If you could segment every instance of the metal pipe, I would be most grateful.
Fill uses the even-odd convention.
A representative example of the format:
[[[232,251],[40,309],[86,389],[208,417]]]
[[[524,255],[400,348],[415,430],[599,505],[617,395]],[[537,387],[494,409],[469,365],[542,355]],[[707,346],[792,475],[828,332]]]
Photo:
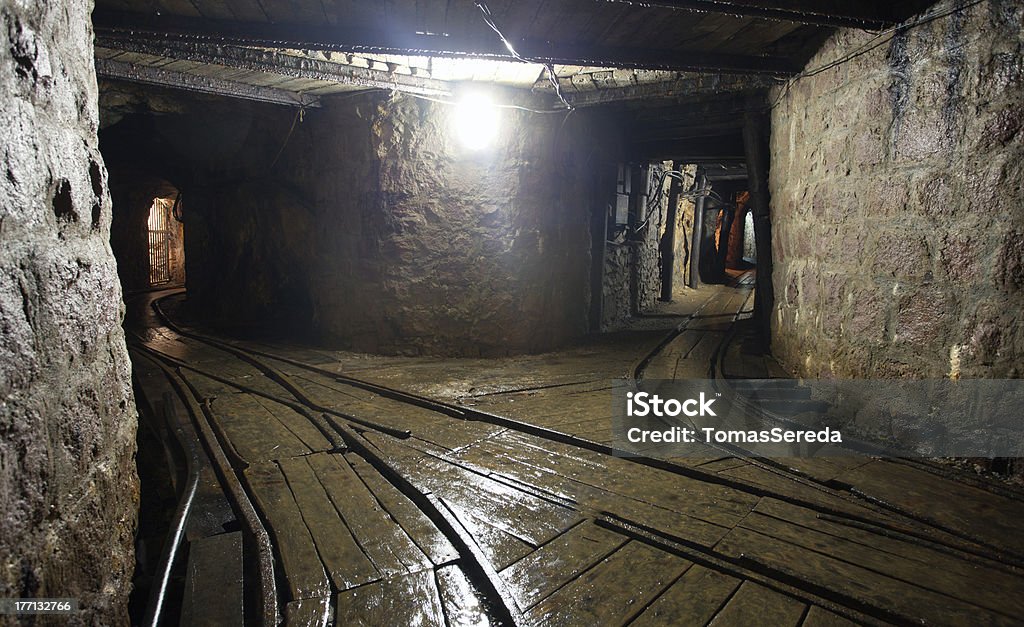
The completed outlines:
[[[163,395],[162,403],[165,419],[174,432],[177,440],[187,455],[188,481],[174,517],[172,535],[167,544],[157,585],[150,594],[145,624],[154,627],[158,625],[161,613],[166,600],[167,588],[176,559],[178,555],[186,524],[199,483],[199,456],[196,446],[195,438],[187,435],[173,404],[173,395],[168,392]]]

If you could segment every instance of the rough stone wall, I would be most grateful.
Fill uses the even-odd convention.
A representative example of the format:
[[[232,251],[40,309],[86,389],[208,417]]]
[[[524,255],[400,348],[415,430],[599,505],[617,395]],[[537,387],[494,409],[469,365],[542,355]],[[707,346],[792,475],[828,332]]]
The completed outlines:
[[[659,172],[671,168],[671,163],[651,163],[651,194],[654,198],[650,203],[648,221],[644,227],[632,233],[623,233],[613,237],[606,245],[603,290],[602,330],[608,331],[625,328],[634,312],[645,312],[653,308],[660,297],[661,289],[661,242],[666,226],[669,190],[669,178],[663,179],[660,189],[654,189]],[[676,266],[677,275],[685,256],[680,250],[686,245],[682,239],[682,231],[677,225],[676,240]],[[687,217],[682,213],[678,213],[679,225],[686,225]],[[685,201],[679,199],[679,210],[685,213]]]
[[[176,193],[166,196],[162,196],[163,208],[166,212],[167,237],[168,249],[168,285],[184,285],[185,280],[184,233],[183,223],[174,218],[174,205]]]
[[[451,131],[453,108],[413,98],[375,93],[344,98],[307,113],[289,136],[291,110],[254,108],[244,155],[264,154],[263,162],[235,162],[232,175],[206,176],[204,185],[184,186],[188,296],[203,313],[225,323],[272,327],[283,334],[301,332],[320,341],[373,353],[487,355],[544,350],[588,332],[591,211],[601,209],[614,188],[617,142],[598,117],[581,111],[568,118],[503,109],[501,135],[494,148],[471,154],[460,147]],[[183,129],[175,134],[180,142],[196,131]],[[280,149],[280,157],[271,169],[267,163]],[[191,123],[192,129],[210,126],[198,120]]]
[[[671,166],[664,164],[651,164],[651,186],[647,191],[649,195],[646,224],[640,234],[641,238],[634,246],[634,256],[636,265],[636,306],[638,313],[650,310],[658,300],[661,290],[661,260],[660,245],[667,215],[669,182],[667,178],[661,180],[661,186],[655,190],[654,185],[658,182],[660,173]]]
[[[603,148],[591,138],[598,133],[586,115],[569,119],[563,128],[561,116],[544,116],[509,110],[503,111],[503,131],[493,152],[464,153],[449,132],[455,109],[416,99],[402,98],[382,101],[372,122],[371,143],[377,159],[379,194],[368,223],[381,260],[380,295],[376,302],[383,322],[377,329],[378,350],[401,353],[407,347],[428,352],[491,353],[545,350],[586,332],[589,306],[590,212],[603,206],[595,191],[601,173],[610,170],[609,159],[598,154]]]
[[[772,112],[771,171],[776,303],[773,325],[775,353],[800,373],[812,376],[859,377],[908,376],[1020,377],[1024,372],[1024,328],[1018,319],[1024,307],[1024,131],[1024,4],[1010,0],[991,0],[896,36],[891,42],[839,66],[798,81]],[[814,68],[857,49],[872,36],[852,31],[839,31],[807,66]],[[935,6],[940,11],[956,6],[947,0]]]
[[[0,123],[5,176],[0,177],[0,391],[0,583],[1,597],[78,597],[84,612],[75,621],[88,624],[127,624],[126,606],[133,564],[132,538],[138,493],[134,461],[136,419],[128,360],[120,325],[122,300],[108,239],[111,207],[104,168],[97,146],[97,87],[94,73],[90,21],[92,3],[67,0],[21,3],[4,0],[0,4],[5,42],[0,48]]]
[[[602,294],[603,302],[601,331],[609,331],[624,328],[628,323],[632,315],[631,294],[630,290],[631,270],[634,256],[629,243],[606,243],[605,259],[602,286]]]

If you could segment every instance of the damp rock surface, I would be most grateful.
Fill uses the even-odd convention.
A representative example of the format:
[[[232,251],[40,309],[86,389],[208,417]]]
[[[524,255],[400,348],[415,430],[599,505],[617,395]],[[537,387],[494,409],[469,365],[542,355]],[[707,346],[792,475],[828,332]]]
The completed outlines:
[[[593,212],[603,212],[615,178],[618,133],[596,115],[579,111],[569,117],[503,109],[496,143],[476,152],[461,145],[452,130],[456,109],[406,96],[371,94],[337,101],[305,114],[290,133],[293,112],[252,106],[250,129],[235,143],[248,147],[206,171],[204,185],[183,185],[188,299],[208,323],[228,330],[296,337],[366,352],[405,355],[435,354],[489,356],[544,351],[588,332]],[[176,141],[192,143],[176,154],[200,153],[194,131],[176,132]],[[201,122],[191,128],[214,128]]]
[[[1024,5],[1008,0],[992,0],[897,34],[891,41],[845,63],[796,82],[772,112],[771,183],[774,249],[777,255],[773,280],[778,297],[773,318],[773,350],[785,363],[805,376],[848,377],[1019,377],[1024,375],[1024,334],[1014,319],[1024,307],[1024,254],[1022,250],[1024,155],[1024,79],[1019,66],[1024,39]],[[844,29],[833,36],[806,67],[816,68],[858,50],[873,36]],[[944,12],[967,4],[944,1],[933,9]]]
[[[4,171],[0,183],[0,469],[0,597],[77,597],[83,611],[72,621],[84,624],[127,624],[126,602],[134,563],[132,544],[138,489],[134,462],[136,414],[130,384],[130,369],[121,328],[122,300],[114,260],[109,247],[110,198],[97,140],[97,93],[90,22],[91,2],[53,0],[38,3],[0,2],[3,41],[0,51],[0,131]]]

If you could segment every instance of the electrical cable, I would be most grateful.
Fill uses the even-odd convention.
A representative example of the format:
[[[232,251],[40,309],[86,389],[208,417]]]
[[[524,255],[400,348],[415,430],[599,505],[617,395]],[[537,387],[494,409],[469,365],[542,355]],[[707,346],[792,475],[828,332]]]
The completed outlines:
[[[665,178],[674,178],[682,183],[686,183],[686,176],[683,172],[672,170],[660,170],[654,175],[655,179],[646,191],[648,200],[645,206],[645,213],[648,217],[641,223],[631,228],[626,227],[631,234],[636,235],[645,229],[648,225],[652,209],[660,203]],[[678,193],[678,198],[695,202],[698,198],[713,198],[717,200],[724,206],[733,206],[727,202],[709,187],[703,189],[695,187],[692,191]],[[624,245],[616,242],[609,241],[609,244]],[[651,190],[658,190],[652,194]]]
[[[282,144],[279,150],[267,169],[271,170],[273,169],[288,143],[297,123],[301,121],[304,117],[304,108],[300,106],[297,110],[290,127]]]
[[[810,77],[848,62],[873,50],[890,41],[898,34],[902,34],[928,23],[971,8],[988,0],[974,0],[970,3],[947,10],[921,16],[908,24],[900,24],[881,31],[871,39],[855,50],[839,58],[812,69],[804,71],[786,80],[785,86],[772,104],[766,108],[770,111],[774,109],[788,93],[794,83],[802,78]]]
[[[171,215],[177,222],[182,223],[184,222],[181,206],[182,197],[182,193],[180,190],[176,195],[174,202],[171,209]]]
[[[547,62],[541,62],[524,57],[517,52],[512,44],[505,36],[495,22],[491,11],[487,4],[482,0],[475,0],[475,4],[481,12],[483,21],[491,28],[512,56],[517,60],[527,63],[538,63],[544,66],[550,82],[556,95],[565,106],[567,110],[572,111],[574,108],[565,97],[563,93],[555,72],[553,63]]]
[[[537,114],[557,114],[566,113],[566,109],[535,109],[519,105],[505,104],[492,104],[491,106],[498,108],[520,110]],[[461,103],[455,101],[442,99],[413,93],[407,93],[406,95],[432,102],[448,105],[457,105]]]

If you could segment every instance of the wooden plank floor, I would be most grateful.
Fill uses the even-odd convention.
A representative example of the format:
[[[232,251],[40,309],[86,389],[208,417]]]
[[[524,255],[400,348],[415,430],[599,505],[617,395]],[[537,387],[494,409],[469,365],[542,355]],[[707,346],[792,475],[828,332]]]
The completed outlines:
[[[498,622],[503,615],[527,625],[708,624],[718,625],[949,624],[1015,624],[1024,619],[1024,533],[1024,503],[915,468],[877,460],[807,466],[807,476],[835,478],[900,506],[892,509],[749,460],[710,450],[708,459],[678,461],[678,467],[658,468],[503,424],[465,419],[366,389],[328,374],[357,372],[363,380],[477,408],[597,442],[610,438],[610,379],[624,376],[674,328],[687,322],[649,363],[645,377],[687,377],[706,370],[720,340],[749,303],[749,287],[710,289],[697,315],[684,311],[660,332],[600,341],[558,354],[496,361],[368,358],[281,346],[234,343],[247,357],[155,324],[135,342],[139,349],[180,369],[198,403],[208,409],[217,437],[273,539],[283,620],[288,624],[370,624],[474,625]],[[309,403],[274,377],[283,372]],[[335,434],[325,434],[323,424],[337,424]],[[323,411],[333,423],[312,421]]]

